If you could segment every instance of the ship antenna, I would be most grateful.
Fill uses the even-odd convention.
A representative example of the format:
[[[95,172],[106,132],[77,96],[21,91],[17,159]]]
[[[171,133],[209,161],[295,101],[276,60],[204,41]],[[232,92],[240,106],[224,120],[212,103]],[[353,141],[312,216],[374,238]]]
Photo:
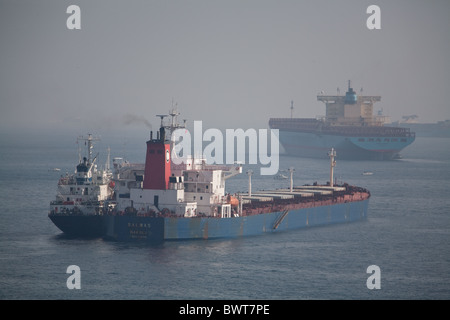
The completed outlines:
[[[175,104],[175,108],[172,109],[169,114],[172,117],[170,129],[171,133],[177,128],[179,127],[177,120],[177,116],[181,114],[176,109],[177,104]],[[173,102],[172,105],[173,107]]]
[[[333,187],[333,183],[334,167],[336,166],[336,162],[334,158],[336,157],[336,152],[333,147],[328,154],[328,155],[330,158],[330,187]]]
[[[79,142],[80,138],[77,138],[77,143],[76,141],[77,145],[79,160],[80,165],[82,160],[81,153],[81,148]]]
[[[160,117],[161,121],[160,127],[164,127],[163,123],[163,119],[169,115],[155,115],[159,117]]]
[[[93,149],[92,141],[92,134],[88,134],[88,139],[87,137],[88,143],[88,163],[91,163],[92,155],[92,147]]]
[[[293,117],[293,109],[294,111],[293,103],[294,103],[292,99],[291,102],[291,109],[290,107],[291,111],[291,120]]]

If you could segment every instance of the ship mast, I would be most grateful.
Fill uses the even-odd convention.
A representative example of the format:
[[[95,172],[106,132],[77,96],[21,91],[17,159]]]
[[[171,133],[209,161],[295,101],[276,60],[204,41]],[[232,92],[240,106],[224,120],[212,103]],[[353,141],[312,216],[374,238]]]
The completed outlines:
[[[176,108],[172,108],[172,109],[169,114],[172,118],[171,121],[171,125],[166,128],[169,129],[171,133],[175,131],[176,129],[181,128],[185,128],[186,126],[186,119],[183,119],[183,124],[179,124],[177,120],[177,116],[181,114],[180,113]]]
[[[89,137],[85,138],[82,136],[78,137],[77,140],[77,144],[80,140],[82,141],[85,140],[85,146],[87,141],[88,157],[88,163],[91,163],[92,159],[92,153],[93,145],[93,141],[98,141],[101,139],[93,137],[92,134],[88,134],[88,136]],[[80,161],[81,163],[81,154],[79,154]],[[80,150],[79,151],[80,153]]]
[[[328,154],[328,155],[330,158],[330,187],[333,187],[334,173],[334,168],[336,165],[335,156],[336,158],[336,152],[333,147]]]
[[[110,170],[110,147],[108,147],[107,162],[106,160],[105,169],[108,173]]]
[[[179,126],[177,122],[177,116],[181,114],[175,109],[172,109],[169,114],[172,117],[171,122],[170,131],[172,132]]]
[[[252,170],[248,170],[247,173],[249,178],[248,185],[248,196],[251,197],[252,195],[252,190],[251,177],[253,173],[253,171]]]
[[[295,171],[296,170],[292,167],[291,166],[288,170],[290,173],[290,192],[293,192],[293,174]]]
[[[293,103],[294,103],[291,99],[291,108],[290,106],[291,112],[291,120],[293,117],[293,109],[294,111]]]
[[[172,102],[172,108],[167,115],[156,115],[161,118],[161,122],[160,126],[161,128],[163,127],[169,131],[171,136],[174,131],[179,128],[186,128],[186,121],[184,118],[183,123],[184,124],[179,124],[177,120],[178,115],[180,115],[176,107],[177,105]],[[171,120],[169,125],[164,125],[164,118],[170,116],[171,116]]]

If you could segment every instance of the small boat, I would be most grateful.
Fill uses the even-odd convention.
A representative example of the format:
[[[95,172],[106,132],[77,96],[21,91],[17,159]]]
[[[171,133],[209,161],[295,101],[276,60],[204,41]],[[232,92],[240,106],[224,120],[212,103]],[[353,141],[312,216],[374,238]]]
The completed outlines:
[[[373,175],[373,172],[367,171],[365,171],[361,174],[366,176]]]
[[[280,173],[280,174],[275,175],[274,178],[276,180],[284,180],[289,178],[287,176]]]

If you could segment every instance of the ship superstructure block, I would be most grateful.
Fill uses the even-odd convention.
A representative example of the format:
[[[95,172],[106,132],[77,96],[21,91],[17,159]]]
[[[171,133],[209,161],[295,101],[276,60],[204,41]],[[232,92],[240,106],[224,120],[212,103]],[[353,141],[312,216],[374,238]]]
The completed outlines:
[[[379,102],[381,100],[381,96],[364,96],[360,95],[358,96],[351,86],[349,80],[349,86],[345,96],[337,95],[324,95],[322,94],[317,96],[317,100],[326,103],[326,120],[331,123],[337,125],[351,125],[362,126],[364,125],[381,126],[385,120],[385,117],[373,116],[373,106],[375,102]]]
[[[170,141],[166,139],[165,128],[161,127],[157,133],[157,138],[153,140],[153,134],[151,133],[150,139],[147,143],[147,149],[143,183],[142,188],[130,188],[130,198],[132,206],[139,212],[147,212],[151,210],[156,212],[160,212],[164,209],[183,215],[187,213],[194,212],[196,208],[196,204],[189,204],[184,201],[184,188],[181,177],[176,177],[171,174]]]

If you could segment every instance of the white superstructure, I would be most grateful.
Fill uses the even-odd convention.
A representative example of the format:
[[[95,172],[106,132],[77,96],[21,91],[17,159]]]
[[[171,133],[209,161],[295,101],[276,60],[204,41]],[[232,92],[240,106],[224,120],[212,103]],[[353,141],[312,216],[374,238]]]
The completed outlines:
[[[172,144],[169,135],[175,128],[181,128],[176,122],[177,112],[171,111],[172,120],[169,126],[165,126],[163,122],[165,115],[161,115],[161,127],[155,140],[152,132],[150,138],[147,142],[147,153],[145,165],[131,165],[118,160],[114,162],[114,176],[117,210],[126,213],[133,212],[139,215],[161,216],[194,217],[198,216],[227,217],[232,217],[232,205],[233,199],[225,193],[225,180],[242,172],[242,165],[228,166],[207,164],[205,159],[188,156],[182,159],[177,159],[177,164],[171,163],[170,152]]]
[[[58,182],[56,199],[50,203],[50,211],[54,214],[83,214],[87,215],[96,214],[104,214],[108,207],[105,208],[105,202],[111,200],[113,193],[113,186],[111,183],[111,173],[109,169],[109,164],[105,164],[105,169],[99,170],[96,163],[97,157],[92,158],[93,141],[98,140],[89,134],[87,138],[80,137],[78,140],[85,140],[88,151],[88,157],[80,158],[79,164],[76,167],[75,173],[66,175],[61,177]],[[114,208],[114,203],[110,203],[109,209]]]

